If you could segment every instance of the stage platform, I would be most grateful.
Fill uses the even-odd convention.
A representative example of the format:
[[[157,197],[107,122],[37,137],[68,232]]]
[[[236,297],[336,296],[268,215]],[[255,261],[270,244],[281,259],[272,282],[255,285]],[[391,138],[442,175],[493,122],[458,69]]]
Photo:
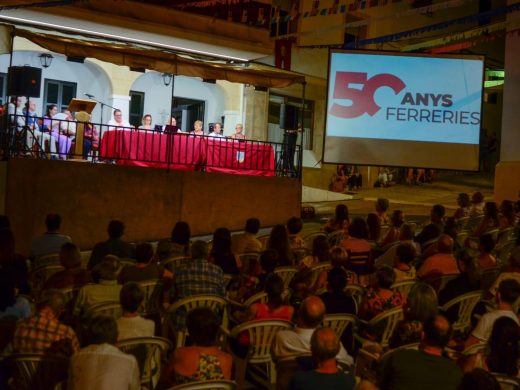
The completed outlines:
[[[247,217],[258,217],[264,227],[284,222],[291,217],[300,215],[301,199],[301,182],[297,179],[282,177],[266,177],[169,170],[87,163],[78,161],[61,161],[14,158],[0,163],[0,181],[3,189],[0,202],[3,207],[1,211],[9,216],[15,234],[17,251],[24,254],[28,253],[32,236],[45,232],[44,220],[47,212],[59,213],[63,220],[61,232],[70,236],[81,249],[90,249],[96,242],[107,239],[106,227],[109,221],[116,218],[124,221],[126,228],[124,239],[130,241],[150,241],[169,236],[173,225],[180,220],[189,221],[193,235],[211,234],[217,227],[227,227],[232,230],[242,230]]]

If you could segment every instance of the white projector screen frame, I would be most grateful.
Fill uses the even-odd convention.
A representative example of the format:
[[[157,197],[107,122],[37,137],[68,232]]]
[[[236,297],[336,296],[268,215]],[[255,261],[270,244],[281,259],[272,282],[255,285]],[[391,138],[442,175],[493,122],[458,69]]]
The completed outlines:
[[[482,119],[482,104],[484,73],[484,56],[453,55],[433,56],[429,55],[373,51],[355,51],[331,49],[329,55],[326,121],[322,160],[326,163],[344,163],[361,165],[411,167],[475,171],[479,170],[479,142]]]

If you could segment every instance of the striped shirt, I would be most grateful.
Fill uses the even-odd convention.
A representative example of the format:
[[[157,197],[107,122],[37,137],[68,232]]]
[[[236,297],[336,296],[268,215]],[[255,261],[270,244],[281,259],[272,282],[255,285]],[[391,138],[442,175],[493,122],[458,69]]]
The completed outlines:
[[[19,323],[16,329],[12,344],[13,344],[13,351],[17,353],[51,353],[69,356],[80,349],[79,342],[74,332],[70,327],[60,323],[48,309],[43,309],[36,315]]]

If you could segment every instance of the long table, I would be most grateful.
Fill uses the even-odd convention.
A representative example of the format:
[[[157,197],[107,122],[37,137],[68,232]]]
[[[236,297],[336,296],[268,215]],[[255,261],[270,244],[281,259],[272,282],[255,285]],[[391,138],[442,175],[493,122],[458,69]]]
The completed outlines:
[[[154,132],[119,130],[112,130],[103,133],[99,151],[100,159],[115,160],[117,164],[122,165],[189,170],[198,170],[205,166],[206,172],[268,176],[275,176],[275,154],[272,145],[253,141],[233,140],[219,138],[192,136],[181,134],[170,135]]]

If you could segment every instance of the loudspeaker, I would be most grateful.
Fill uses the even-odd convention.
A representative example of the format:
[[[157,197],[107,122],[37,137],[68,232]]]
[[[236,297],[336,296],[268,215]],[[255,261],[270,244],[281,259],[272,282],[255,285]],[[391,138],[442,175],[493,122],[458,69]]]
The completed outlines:
[[[280,128],[285,129],[294,130],[298,129],[299,111],[297,107],[285,104],[282,104],[281,107],[280,124]]]
[[[11,66],[8,71],[8,94],[9,96],[40,97],[41,81],[41,68],[38,68],[26,66]]]

